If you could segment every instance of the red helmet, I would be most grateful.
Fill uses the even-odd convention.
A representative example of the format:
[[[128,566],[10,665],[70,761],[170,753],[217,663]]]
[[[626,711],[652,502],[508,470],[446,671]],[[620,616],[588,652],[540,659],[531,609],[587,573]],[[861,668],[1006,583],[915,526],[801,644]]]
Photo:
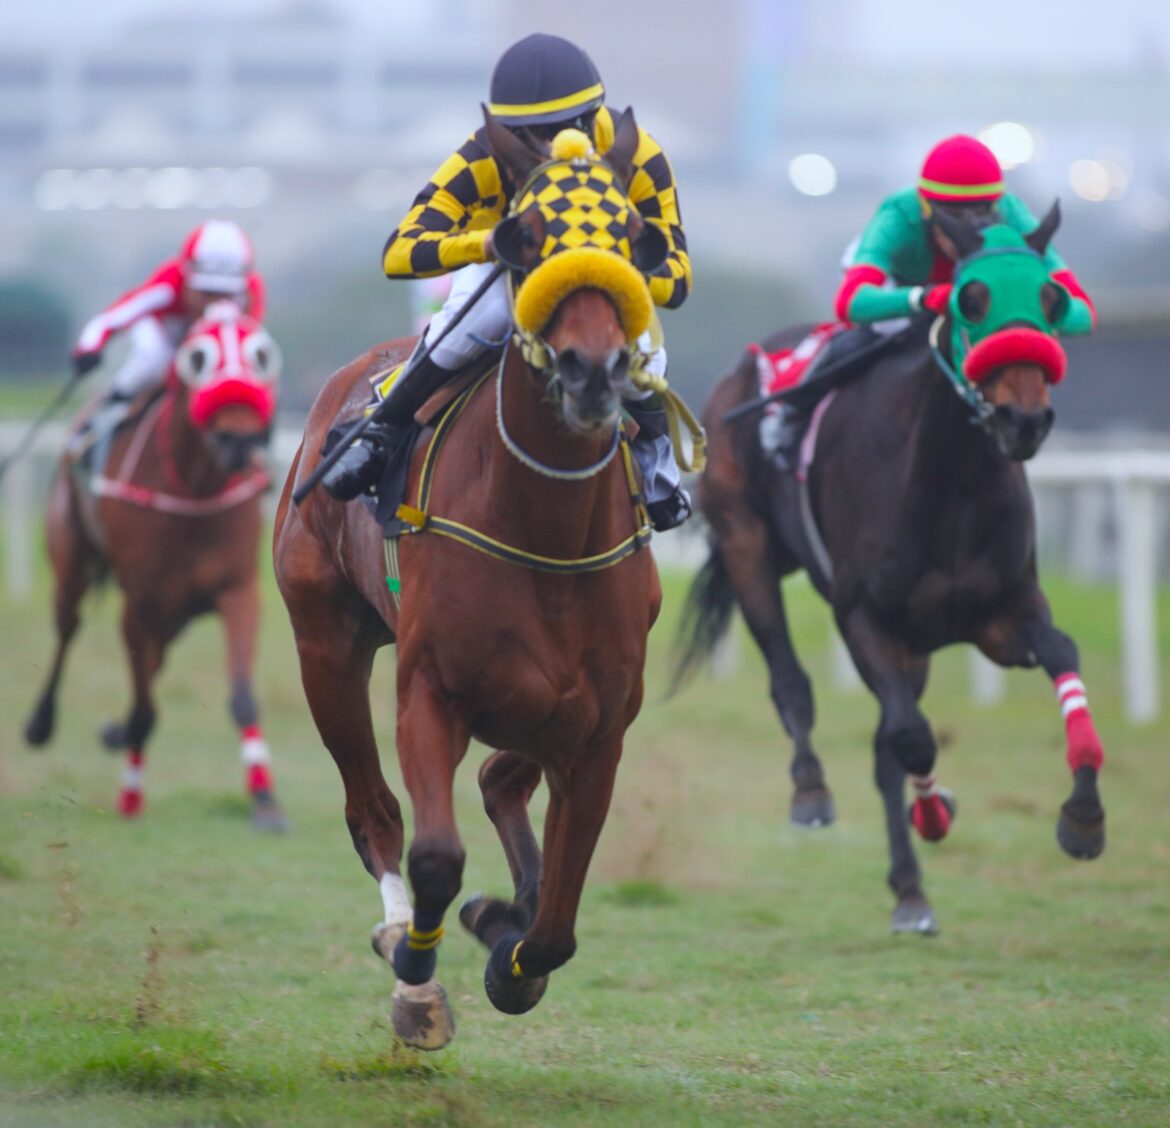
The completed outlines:
[[[180,255],[186,281],[192,288],[213,293],[240,294],[246,289],[248,276],[253,267],[253,254],[250,242],[240,227],[232,221],[214,219],[203,223],[190,234],[184,243]]]
[[[973,137],[959,134],[945,139],[934,146],[924,161],[918,183],[919,193],[925,198],[955,203],[997,200],[1004,194],[1003,174],[998,160],[988,147]]]

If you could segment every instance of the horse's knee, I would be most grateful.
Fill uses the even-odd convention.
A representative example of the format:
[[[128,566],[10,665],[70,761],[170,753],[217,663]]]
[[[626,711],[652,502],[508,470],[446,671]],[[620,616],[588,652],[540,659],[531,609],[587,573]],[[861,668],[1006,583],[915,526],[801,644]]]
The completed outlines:
[[[920,713],[902,723],[887,726],[884,722],[878,732],[878,746],[887,750],[902,770],[911,775],[926,776],[932,772],[936,756],[936,746],[929,724]],[[877,782],[880,789],[883,785],[883,757],[878,756]]]
[[[416,901],[416,920],[421,909],[432,909],[440,915],[458,894],[461,884],[465,853],[457,840],[453,838],[447,839],[432,839],[414,842],[411,847],[408,860],[408,870]]]

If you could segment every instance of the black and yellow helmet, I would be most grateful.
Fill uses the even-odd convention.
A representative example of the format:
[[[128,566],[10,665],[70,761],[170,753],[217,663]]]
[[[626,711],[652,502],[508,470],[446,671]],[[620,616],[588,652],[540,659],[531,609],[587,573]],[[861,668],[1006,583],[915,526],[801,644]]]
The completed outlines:
[[[536,33],[521,39],[506,50],[497,63],[491,79],[489,111],[501,123],[509,127],[530,126],[572,121],[595,110],[604,100],[604,87],[597,68],[587,54],[574,44],[558,36]]]

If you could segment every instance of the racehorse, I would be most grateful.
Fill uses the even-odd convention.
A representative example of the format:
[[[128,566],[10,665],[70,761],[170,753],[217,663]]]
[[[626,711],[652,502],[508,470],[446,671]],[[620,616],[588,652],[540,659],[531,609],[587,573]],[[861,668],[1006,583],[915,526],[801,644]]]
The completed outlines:
[[[698,493],[711,532],[709,557],[693,583],[681,630],[677,686],[724,632],[736,603],[768,663],[772,701],[794,745],[792,819],[801,825],[825,825],[835,818],[832,797],[810,738],[815,714],[810,681],[793,650],[780,587],[780,578],[803,568],[827,603],[862,679],[881,704],[875,739],[876,782],[884,803],[891,864],[887,880],[896,897],[892,929],[932,934],[938,930],[909,834],[903,787],[908,774],[916,791],[908,822],[930,841],[946,835],[954,803],[933,781],[936,741],[919,706],[933,651],[956,642],[972,643],[1002,667],[1041,665],[1055,684],[1065,721],[1073,790],[1060,812],[1057,831],[1061,847],[1074,858],[1095,858],[1104,848],[1104,815],[1096,785],[1103,754],[1087,705],[1076,645],[1056,627],[1037,578],[1033,504],[1022,464],[1038,451],[1054,419],[1048,388],[1064,374],[1064,355],[1051,330],[1067,295],[1049,280],[1040,257],[1060,219],[1056,206],[1026,240],[998,224],[980,232],[958,222],[945,227],[961,254],[945,319],[884,351],[866,372],[820,403],[803,450],[815,444],[811,462],[796,475],[778,471],[762,452],[755,416],[723,417],[758,393],[756,358],[750,351],[713,391],[703,419],[710,436],[710,459]],[[763,345],[768,351],[797,344],[806,329],[783,331]]]
[[[317,490],[295,506],[289,498],[312,473],[330,428],[359,415],[369,400],[369,381],[410,354],[411,339],[380,344],[330,377],[313,408],[279,506],[274,539],[275,568],[295,633],[304,687],[316,725],[342,776],[347,823],[356,851],[382,892],[386,919],[374,929],[373,947],[396,971],[392,1021],[400,1039],[426,1050],[444,1046],[455,1033],[450,1007],[435,972],[444,915],[459,891],[465,857],[453,812],[452,779],[472,737],[494,749],[478,773],[484,806],[499,835],[515,885],[512,900],[474,896],[461,907],[460,920],[489,950],[484,989],[496,1009],[518,1015],[537,1005],[551,972],[574,955],[574,925],[588,865],[607,814],[625,733],[641,707],[647,635],[659,611],[661,591],[620,419],[620,394],[627,388],[630,347],[650,309],[647,284],[628,256],[587,246],[542,257],[544,221],[536,203],[502,221],[492,234],[496,257],[516,266],[516,321],[537,305],[545,311],[530,324],[526,356],[509,343],[496,370],[463,394],[413,451],[402,515],[414,525],[394,549],[361,501],[342,505]],[[413,909],[400,873],[404,833],[400,806],[383,778],[371,721],[369,677],[377,648],[397,643],[397,753],[415,817],[408,859]],[[573,161],[548,161],[488,116],[488,142],[515,185],[550,184],[550,171],[577,177]],[[628,112],[604,161],[583,161],[580,178],[611,178],[624,198],[638,132]],[[526,808],[543,775],[550,789],[541,853]],[[635,245],[641,220],[627,202],[608,221],[622,224]]]
[[[231,716],[239,728],[253,823],[258,829],[283,830],[286,821],[273,793],[268,753],[250,680],[259,621],[258,554],[262,517],[260,496],[270,483],[259,461],[269,437],[281,357],[265,330],[229,302],[218,302],[193,326],[179,347],[162,393],[145,393],[111,437],[99,427],[76,436],[61,459],[50,494],[46,533],[55,582],[54,605],[57,641],[49,676],[24,733],[31,746],[46,744],[54,728],[57,690],[66,653],[80,623],[79,606],[88,588],[113,573],[124,593],[122,631],[132,675],[133,701],[126,721],[107,723],[100,734],[106,748],[128,750],[118,808],[127,818],[142,812],[145,747],[157,717],[151,689],[169,644],[195,616],[214,610],[222,617],[226,633]]]

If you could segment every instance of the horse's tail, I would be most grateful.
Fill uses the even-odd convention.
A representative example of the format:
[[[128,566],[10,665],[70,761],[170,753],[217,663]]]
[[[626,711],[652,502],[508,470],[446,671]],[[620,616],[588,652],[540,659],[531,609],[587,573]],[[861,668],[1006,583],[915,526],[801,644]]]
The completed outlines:
[[[734,592],[721,548],[712,540],[707,559],[692,582],[675,639],[676,660],[668,695],[672,695],[693,676],[727,631],[734,607]]]

